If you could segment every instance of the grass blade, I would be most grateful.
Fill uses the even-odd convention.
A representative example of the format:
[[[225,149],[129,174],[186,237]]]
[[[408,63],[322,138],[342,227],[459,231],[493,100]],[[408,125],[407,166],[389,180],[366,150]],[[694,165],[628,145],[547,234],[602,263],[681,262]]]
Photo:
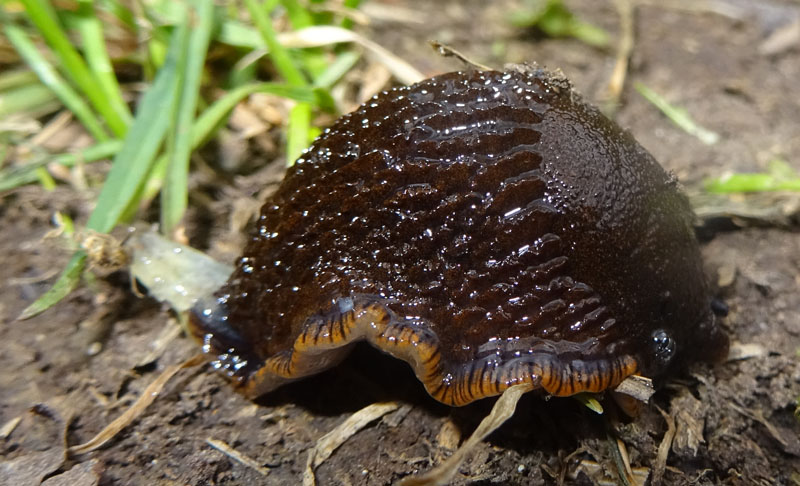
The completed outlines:
[[[116,154],[122,146],[122,140],[112,140],[100,143],[82,150],[76,153],[64,154],[53,157],[42,157],[38,160],[26,164],[22,166],[0,170],[0,193],[15,188],[19,186],[37,181],[36,171],[51,163],[67,167],[71,167],[81,163],[88,163],[106,159]]]
[[[354,10],[358,8],[362,0],[344,0],[343,7],[347,9],[352,9]],[[341,27],[350,30],[353,26],[353,20],[349,18],[344,18],[341,23]]]
[[[48,192],[54,190],[57,184],[53,178],[50,174],[46,169],[40,167],[35,170],[35,174],[40,185]]]
[[[139,109],[128,134],[115,158],[108,176],[87,224],[88,229],[104,233],[109,232],[117,223],[122,215],[133,203],[149,171],[156,153],[166,134],[172,116],[164,116],[164,112],[172,112],[178,86],[180,63],[185,55],[188,41],[188,25],[185,21],[177,27],[173,33],[165,63],[159,71],[152,86],[142,98]],[[85,266],[87,256],[85,252],[77,251],[54,286],[21,313],[20,320],[32,317],[57,303],[73,290],[79,281]]]
[[[254,24],[256,25],[269,51],[269,55],[273,62],[276,68],[288,83],[295,86],[302,86],[306,84],[306,80],[299,69],[294,63],[289,53],[277,39],[277,35],[267,14],[261,5],[255,0],[244,0]]]
[[[775,159],[768,162],[766,173],[735,173],[724,175],[718,178],[707,180],[705,186],[707,191],[720,194],[750,192],[800,191],[800,175],[786,162],[780,159]]]
[[[264,42],[258,31],[250,26],[234,19],[227,18],[222,21],[216,37],[216,41],[229,45],[246,49],[254,50],[264,48]]]
[[[564,4],[563,0],[548,0],[544,2],[529,2],[526,8],[511,13],[509,19],[512,24],[518,27],[535,27],[550,37],[572,37],[593,46],[602,48],[609,44],[609,34],[603,29],[578,19],[572,11]]]
[[[133,12],[126,6],[117,0],[100,0],[99,7],[109,12],[110,13],[131,30],[136,30],[137,27],[135,18]]]
[[[21,28],[11,23],[6,23],[4,30],[9,40],[26,63],[37,75],[43,84],[47,86],[78,119],[95,139],[99,141],[105,141],[109,138],[99,121],[89,107],[83,100],[41,55],[32,42]]]
[[[635,89],[646,99],[656,107],[675,124],[686,132],[696,137],[702,142],[707,145],[714,145],[719,139],[719,135],[695,123],[689,114],[686,109],[672,105],[663,97],[640,82],[634,83]]]
[[[150,170],[156,154],[164,139],[172,119],[172,114],[180,78],[179,74],[181,59],[185,55],[188,38],[188,25],[184,22],[177,27],[172,36],[168,53],[165,62],[157,74],[152,86],[143,97],[130,131],[114,161],[94,209],[87,224],[87,228],[104,233],[110,231],[118,222],[125,211],[132,203]]]
[[[113,133],[118,137],[124,136],[127,130],[127,123],[111,108],[112,104],[107,98],[96,79],[89,70],[81,57],[71,43],[56,17],[51,5],[43,0],[19,0],[24,6],[29,17],[45,40],[58,56],[68,76],[81,90],[104,119]]]
[[[35,73],[27,69],[20,69],[16,70],[11,70],[0,74],[0,91],[3,91],[22,86],[29,85],[32,83],[37,83],[38,79]]]
[[[340,43],[353,42],[359,44],[370,52],[375,60],[387,67],[393,76],[405,84],[412,84],[420,81],[426,77],[411,65],[382,46],[352,31],[338,27],[321,25],[305,28],[297,31],[282,33],[279,37],[281,43],[285,46],[297,48],[315,47]]]
[[[314,85],[325,88],[329,88],[335,84],[357,63],[360,58],[360,54],[354,51],[344,51],[328,66],[326,70],[319,75],[314,81]]]
[[[299,103],[291,109],[289,116],[287,139],[287,166],[293,165],[295,160],[301,155],[303,151],[308,145],[310,141],[311,115],[311,105],[307,103]]]
[[[161,213],[162,233],[169,235],[181,219],[187,207],[188,199],[188,181],[189,161],[192,149],[191,129],[197,107],[202,73],[213,25],[213,0],[196,0],[195,5],[196,9],[191,16],[194,24],[190,35],[184,75],[181,85],[181,94],[177,111],[177,118],[174,130],[173,143],[169,157],[169,164],[161,197]]]
[[[57,281],[51,288],[25,309],[17,319],[24,320],[32,317],[42,312],[57,303],[75,289],[80,280],[81,276],[87,257],[86,253],[82,251],[78,251],[72,257]]]
[[[301,29],[313,25],[314,23],[312,16],[297,0],[280,0],[280,2],[286,10],[290,21],[294,29]]]
[[[325,95],[318,90],[308,87],[294,87],[281,84],[264,82],[246,85],[233,89],[217,100],[202,113],[198,118],[192,129],[192,146],[196,148],[207,139],[215,127],[221,123],[225,117],[240,101],[254,93],[266,93],[294,100],[300,102],[306,102],[321,106],[330,106],[330,102]]]
[[[311,103],[320,106],[332,106],[333,102],[325,90],[307,87],[292,87],[284,84],[266,83],[256,83],[235,88],[209,106],[196,120],[191,131],[191,141],[193,150],[202,145],[212,134],[215,128],[222,124],[232,109],[247,96],[256,93],[266,93],[303,102]],[[167,166],[167,156],[163,155],[155,162],[153,171],[142,194],[142,201],[152,200],[163,187],[165,170],[159,172],[159,168]]]
[[[29,113],[30,111],[38,112],[38,108],[53,102],[57,110],[61,106],[52,90],[37,82],[27,86],[23,86],[0,93],[0,120],[15,114]]]
[[[132,120],[132,116],[124,100],[105,46],[105,41],[101,24],[94,12],[93,2],[89,0],[79,0],[78,16],[76,20],[77,28],[81,35],[86,59],[112,109],[128,126]]]

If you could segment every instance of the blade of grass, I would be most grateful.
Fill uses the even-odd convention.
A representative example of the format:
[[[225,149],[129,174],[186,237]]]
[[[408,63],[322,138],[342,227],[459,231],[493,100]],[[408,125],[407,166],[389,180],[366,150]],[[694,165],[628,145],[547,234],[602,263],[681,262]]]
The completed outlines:
[[[343,7],[349,9],[357,9],[362,1],[360,0],[344,0]],[[351,29],[353,25],[353,20],[349,18],[344,18],[341,23],[341,27],[347,29]]]
[[[87,257],[86,253],[82,251],[78,251],[72,257],[57,281],[49,290],[30,305],[19,315],[18,320],[24,320],[30,318],[42,312],[58,302],[74,290],[79,282]]]
[[[301,102],[311,103],[323,107],[330,104],[319,90],[308,87],[296,87],[275,83],[256,83],[254,84],[246,85],[233,89],[217,100],[200,115],[192,128],[192,146],[195,148],[208,138],[214,128],[220,124],[228,113],[243,99],[255,93],[267,93]]]
[[[374,58],[389,69],[393,76],[405,84],[412,84],[424,79],[424,75],[408,63],[380,45],[352,31],[333,26],[313,26],[297,31],[283,33],[278,37],[283,46],[300,48],[330,45],[339,43],[354,42],[367,49]]]
[[[594,412],[598,414],[603,414],[604,410],[602,406],[597,399],[594,394],[585,392],[571,396],[575,399],[581,403],[586,407]]]
[[[278,40],[277,35],[265,11],[258,6],[255,0],[244,0],[247,6],[251,16],[269,50],[269,55],[277,69],[291,86],[303,86],[307,85],[306,79],[291,57],[289,53]],[[311,106],[304,103],[299,103],[291,109],[287,131],[287,161],[289,166],[308,144],[309,140],[311,113]],[[292,8],[292,2],[284,1],[284,5],[289,4],[290,14],[295,16],[298,22],[303,23],[311,20],[299,17],[304,12]]]
[[[171,121],[179,84],[179,71],[182,57],[185,56],[188,40],[188,25],[185,21],[177,27],[173,33],[166,59],[149,90],[144,95],[129,133],[114,160],[96,204],[87,224],[89,229],[104,233],[110,231],[118,222],[124,211],[133,203],[133,199],[144,182],[153,163],[155,156],[165,137]]]
[[[50,47],[56,52],[68,76],[81,90],[104,119],[113,133],[118,137],[124,136],[127,130],[127,123],[112,109],[112,103],[108,100],[96,79],[89,70],[81,57],[72,45],[58,21],[52,6],[44,0],[20,0],[34,25]]]
[[[0,74],[0,91],[3,91],[22,86],[29,85],[33,83],[38,83],[38,79],[35,73],[28,69],[19,69],[3,72],[5,73]]]
[[[280,2],[286,10],[290,21],[294,29],[299,29],[314,25],[314,21],[312,15],[296,0],[280,0]]]
[[[37,75],[44,85],[48,87],[76,117],[96,140],[105,141],[109,138],[99,121],[89,107],[83,100],[41,55],[32,42],[21,28],[9,22],[5,24],[4,30],[8,39],[26,63]]]
[[[314,81],[314,85],[325,88],[329,88],[338,82],[355,64],[361,58],[360,54],[354,51],[344,51],[329,65],[327,69],[318,76]]]
[[[128,126],[132,120],[132,116],[124,100],[109,57],[105,45],[102,26],[94,11],[93,1],[89,0],[79,0],[78,14],[76,19],[78,31],[80,32],[87,62],[105,95],[111,107],[124,122]]]
[[[46,169],[40,167],[34,171],[41,186],[48,192],[54,190],[56,186],[56,182]]]
[[[237,20],[233,19],[227,18],[222,23],[216,37],[217,41],[233,46],[248,49],[260,49],[265,47],[262,37],[256,29]]]
[[[315,79],[319,76],[327,69],[328,63],[328,56],[322,49],[316,48],[304,49],[297,52],[297,58],[300,62],[300,64],[311,79]],[[286,10],[293,30],[298,30],[313,26],[315,25],[315,16],[296,0],[280,0]]]
[[[67,167],[71,167],[80,163],[89,163],[109,158],[118,152],[122,146],[122,140],[111,140],[106,142],[102,142],[75,153],[63,154],[53,157],[43,157],[22,166],[0,170],[0,193],[37,180],[36,171],[41,168],[51,163]]]
[[[309,144],[310,140],[311,116],[311,105],[307,103],[298,103],[290,110],[287,132],[287,166],[291,166]]]
[[[548,0],[544,2],[529,2],[526,8],[511,13],[509,19],[512,24],[518,27],[536,27],[550,37],[573,37],[594,47],[605,47],[609,42],[609,35],[604,29],[582,21],[560,0]]]
[[[202,73],[213,25],[213,0],[195,0],[195,10],[190,14],[193,24],[189,42],[184,75],[181,85],[181,94],[177,111],[177,119],[174,129],[173,142],[169,156],[169,165],[161,197],[161,213],[162,233],[169,236],[184,214],[188,201],[188,181],[189,161],[192,149],[191,129],[197,107]]]
[[[54,101],[59,108],[60,106],[52,90],[37,82],[31,85],[18,87],[9,91],[0,92],[0,119],[16,114],[27,113],[31,111],[36,111],[36,108],[50,103]]]
[[[714,145],[719,139],[719,135],[698,125],[691,117],[686,109],[672,105],[663,97],[640,82],[634,83],[635,89],[647,100],[654,105],[677,126],[686,132],[696,137],[702,142],[707,145]]]
[[[800,191],[800,177],[797,173],[786,161],[779,159],[769,161],[766,173],[737,173],[725,175],[719,178],[709,180],[705,182],[706,190],[713,193],[760,192],[791,191]]]
[[[278,71],[290,85],[297,86],[301,86],[306,85],[306,81],[301,72],[294,63],[288,51],[281,44],[278,40],[270,19],[263,7],[255,0],[245,0],[245,4],[255,25],[258,29],[269,51],[269,55]]]
[[[130,29],[135,30],[136,28],[136,21],[132,11],[124,5],[123,5],[117,0],[100,0],[100,7],[111,13],[116,18]]]
[[[771,174],[757,173],[750,174],[732,174],[706,182],[706,188],[709,192],[718,193],[755,192],[768,192],[785,190],[800,191],[800,179],[788,180],[776,180]]]
[[[167,57],[152,86],[142,98],[138,111],[128,134],[115,158],[108,176],[87,224],[88,229],[104,233],[113,229],[126,209],[133,204],[133,197],[138,194],[151,167],[156,153],[166,134],[175,102],[179,79],[178,75],[181,59],[185,55],[188,42],[188,23],[182,22],[173,33]],[[78,250],[74,255],[54,286],[21,313],[20,319],[29,318],[49,308],[71,292],[77,285],[86,263],[86,253]]]
[[[293,87],[282,84],[268,83],[256,83],[235,88],[209,106],[196,120],[191,131],[192,146],[193,150],[202,145],[213,133],[215,128],[222,124],[231,110],[244,98],[255,93],[267,93],[301,102],[311,103],[317,106],[326,107],[332,107],[333,103],[326,91],[307,87]],[[162,155],[156,162],[141,196],[141,201],[150,201],[158,194],[163,186],[166,175],[166,168],[167,160],[166,155]]]

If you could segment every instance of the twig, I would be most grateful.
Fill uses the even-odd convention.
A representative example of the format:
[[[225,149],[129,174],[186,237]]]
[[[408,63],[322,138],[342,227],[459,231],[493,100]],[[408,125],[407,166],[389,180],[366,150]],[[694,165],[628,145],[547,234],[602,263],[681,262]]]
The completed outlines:
[[[473,61],[460,52],[448,45],[439,42],[435,40],[432,40],[428,43],[443,57],[454,57],[470,67],[476,68],[480,70],[488,71],[493,69],[490,67]]]

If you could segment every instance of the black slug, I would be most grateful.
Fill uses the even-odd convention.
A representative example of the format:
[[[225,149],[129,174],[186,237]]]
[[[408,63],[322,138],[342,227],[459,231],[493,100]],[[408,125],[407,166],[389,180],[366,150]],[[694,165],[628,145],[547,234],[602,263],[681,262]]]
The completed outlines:
[[[453,72],[381,94],[334,123],[289,170],[279,190],[264,204],[255,230],[228,282],[212,298],[200,302],[191,313],[190,327],[238,389],[252,397],[335,365],[359,339],[409,363],[430,394],[445,404],[463,405],[524,382],[559,396],[610,389],[635,372],[653,378],[688,360],[717,358],[727,353],[728,339],[715,320],[692,225],[693,212],[674,179],[629,134],[583,101],[564,78],[539,69],[522,72]]]

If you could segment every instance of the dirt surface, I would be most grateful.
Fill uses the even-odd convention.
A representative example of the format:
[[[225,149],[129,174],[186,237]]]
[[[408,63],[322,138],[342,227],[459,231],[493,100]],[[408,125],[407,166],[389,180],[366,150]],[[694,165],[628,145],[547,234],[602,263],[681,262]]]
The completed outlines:
[[[54,210],[65,211],[84,223],[90,209],[88,200],[64,185],[51,193],[31,186],[3,196],[0,208],[0,265],[4,279],[0,302],[0,481],[28,466],[27,485],[69,470],[71,484],[300,484],[308,453],[318,439],[363,407],[378,401],[397,401],[401,407],[352,436],[316,469],[317,485],[384,485],[443,461],[491,408],[492,399],[454,410],[430,399],[406,366],[364,346],[331,372],[283,388],[254,404],[233,393],[225,381],[205,368],[180,372],[142,417],[98,451],[64,460],[59,449],[64,426],[69,445],[85,442],[123,411],[163,369],[194,354],[200,348],[184,336],[171,339],[154,361],[146,359],[174,323],[164,306],[133,294],[126,276],[121,271],[80,290],[55,308],[26,322],[14,318],[52,283],[69,256],[57,239],[45,239]],[[460,470],[453,484],[620,484],[617,455],[622,443],[635,473],[653,475],[658,468],[657,456],[671,421],[676,425],[661,484],[798,484],[800,476],[800,423],[793,415],[800,388],[800,239],[796,225],[785,228],[741,228],[709,233],[702,243],[709,277],[731,310],[724,323],[738,351],[744,344],[748,356],[713,367],[696,365],[661,388],[636,419],[620,418],[606,402],[608,413],[598,416],[574,400],[524,396],[515,416],[476,451]],[[773,53],[764,53],[765,42],[800,18],[798,2],[728,0],[689,9],[667,0],[635,9],[635,45],[616,119],[688,187],[726,171],[762,171],[768,161],[779,156],[800,169],[800,41],[796,40]],[[531,61],[562,70],[588,99],[602,104],[615,60],[614,48],[602,51],[568,39],[548,39],[514,30],[504,20],[514,1],[419,1],[383,3],[407,9],[419,22],[378,21],[366,33],[428,74],[460,69],[458,61],[440,58],[425,46],[428,39],[444,41],[485,65]],[[257,183],[274,179],[275,168],[232,180],[233,190],[213,192],[213,217],[193,210],[186,229],[191,243],[231,261],[240,243],[225,234],[238,201],[231,194],[257,194]],[[720,142],[709,147],[677,128],[631,88],[639,81],[688,111],[702,125],[721,134]],[[620,21],[613,3],[585,1],[567,2],[580,16],[618,36]],[[265,475],[211,448],[206,439],[219,440],[271,470]]]

